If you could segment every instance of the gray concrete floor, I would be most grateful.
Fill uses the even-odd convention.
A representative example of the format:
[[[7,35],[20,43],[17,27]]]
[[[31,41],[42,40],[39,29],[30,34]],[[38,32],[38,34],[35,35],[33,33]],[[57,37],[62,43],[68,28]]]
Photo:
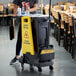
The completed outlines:
[[[59,47],[56,41],[52,35],[51,34],[50,32],[50,44],[53,44],[54,46],[55,54],[54,65],[53,63],[54,70],[52,71],[50,71],[48,67],[44,67],[42,73],[40,73],[38,72],[36,67],[34,67],[34,72],[31,72],[29,69],[29,65],[27,64],[24,65],[24,69],[25,68],[23,72],[21,70],[20,63],[18,63],[12,66],[10,65],[9,64],[11,60],[15,55],[15,49],[17,37],[18,26],[17,25],[15,29],[17,30],[15,32],[17,33],[15,34],[16,36],[14,40],[10,41],[9,36],[9,27],[7,26],[0,26],[0,76],[76,76],[76,61],[71,58],[71,55],[67,52],[66,51],[63,47]]]

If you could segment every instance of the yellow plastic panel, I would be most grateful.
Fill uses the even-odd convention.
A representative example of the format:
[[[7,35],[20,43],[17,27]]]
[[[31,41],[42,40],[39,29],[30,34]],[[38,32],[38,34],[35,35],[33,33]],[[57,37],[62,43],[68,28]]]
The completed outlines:
[[[22,48],[23,54],[30,53],[32,55],[34,55],[34,50],[33,37],[31,23],[31,17],[22,17],[21,21],[22,19]]]
[[[41,54],[45,54],[54,53],[54,49],[50,49],[46,50],[42,50]]]

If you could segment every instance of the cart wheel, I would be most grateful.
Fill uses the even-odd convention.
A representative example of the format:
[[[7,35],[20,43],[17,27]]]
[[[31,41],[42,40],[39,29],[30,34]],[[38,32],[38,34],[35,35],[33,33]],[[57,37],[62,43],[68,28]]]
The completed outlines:
[[[42,72],[42,68],[40,67],[38,67],[38,71],[41,72]]]
[[[53,66],[49,66],[49,68],[52,72],[53,69]]]
[[[21,63],[22,71],[24,70],[24,65],[25,64]]]
[[[30,71],[34,71],[33,65],[30,64]]]

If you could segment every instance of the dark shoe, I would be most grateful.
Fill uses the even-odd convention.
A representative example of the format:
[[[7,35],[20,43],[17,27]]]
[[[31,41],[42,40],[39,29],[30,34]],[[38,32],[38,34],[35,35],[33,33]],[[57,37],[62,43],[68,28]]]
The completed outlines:
[[[16,57],[12,59],[10,63],[11,66],[12,64],[13,66],[14,62],[15,64],[18,59]]]

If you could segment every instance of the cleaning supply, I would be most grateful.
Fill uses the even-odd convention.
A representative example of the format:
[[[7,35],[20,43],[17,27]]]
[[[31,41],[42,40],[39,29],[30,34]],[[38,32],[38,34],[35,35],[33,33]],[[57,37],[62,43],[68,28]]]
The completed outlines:
[[[30,14],[29,10],[26,9],[26,14]],[[29,2],[27,2],[26,5],[27,8],[29,8]]]
[[[20,16],[21,16],[21,8],[19,6],[17,9],[17,15]]]
[[[25,2],[22,2],[22,14],[25,14],[25,10],[26,4]]]

